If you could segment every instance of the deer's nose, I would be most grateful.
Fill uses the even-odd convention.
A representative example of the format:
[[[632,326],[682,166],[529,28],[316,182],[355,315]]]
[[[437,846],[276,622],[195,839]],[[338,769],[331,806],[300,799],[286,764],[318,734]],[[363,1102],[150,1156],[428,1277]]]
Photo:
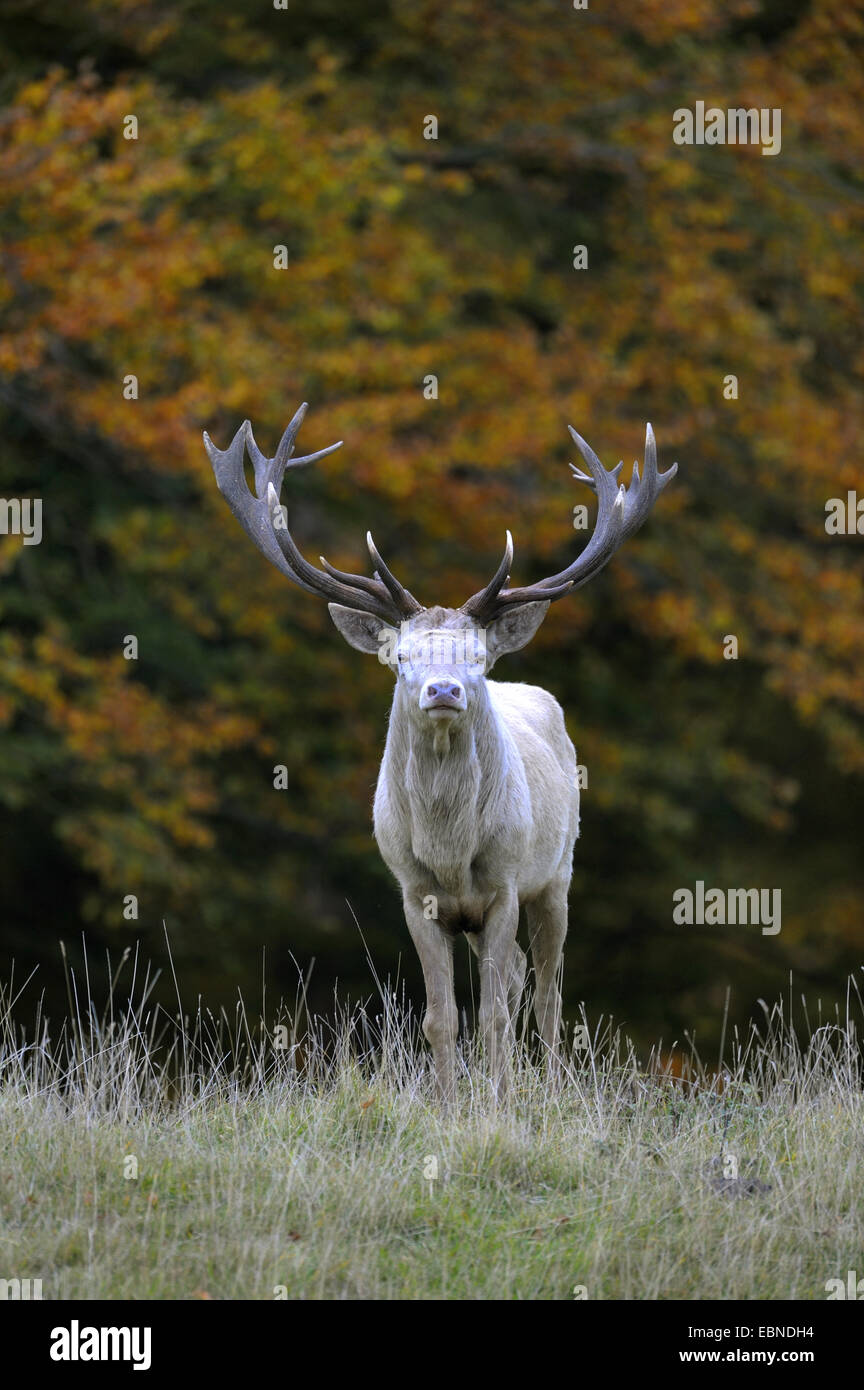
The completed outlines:
[[[421,695],[420,705],[422,709],[439,708],[465,709],[467,703],[462,685],[448,678],[439,677],[425,682]]]
[[[446,680],[439,680],[427,686],[429,696],[433,699],[440,697],[450,697],[458,700],[461,695],[461,687],[456,683]]]

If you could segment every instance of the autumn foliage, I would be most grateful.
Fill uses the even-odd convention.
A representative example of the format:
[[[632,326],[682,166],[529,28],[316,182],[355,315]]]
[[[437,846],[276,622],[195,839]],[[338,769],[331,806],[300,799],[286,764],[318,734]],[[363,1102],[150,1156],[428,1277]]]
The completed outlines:
[[[655,424],[662,468],[677,458],[681,471],[644,529],[594,583],[554,607],[535,642],[499,675],[546,684],[560,699],[588,779],[574,881],[565,994],[648,1031],[715,1026],[728,984],[740,1009],[789,977],[832,996],[861,955],[860,831],[864,769],[864,536],[826,533],[826,501],[863,492],[864,6],[831,0],[654,0],[640,4],[390,3],[250,5],[87,0],[45,24],[28,3],[7,6],[0,28],[7,69],[1,125],[0,496],[43,498],[42,545],[0,536],[0,946],[5,961],[54,963],[58,937],[158,947],[165,922],[191,988],[229,999],[261,978],[261,946],[278,987],[316,956],[316,987],[370,987],[358,925],[381,973],[415,969],[397,897],[370,840],[371,792],[384,735],[390,676],[340,643],[322,604],[287,584],[248,542],[218,495],[200,439],[203,428],[223,447],[245,417],[270,449],[301,400],[311,402],[303,449],[346,440],[342,451],[285,483],[294,534],[309,556],[357,570],[368,526],[392,567],[423,602],[460,603],[493,572],[508,524],[515,534],[517,584],[560,569],[582,545],[567,423],[584,433],[606,464],[641,457],[646,419]],[[783,889],[783,933],[672,926],[671,893],[695,881]],[[673,111],[696,104],[782,110],[782,151],[673,144]],[[286,766],[288,790],[274,789],[274,766]]]

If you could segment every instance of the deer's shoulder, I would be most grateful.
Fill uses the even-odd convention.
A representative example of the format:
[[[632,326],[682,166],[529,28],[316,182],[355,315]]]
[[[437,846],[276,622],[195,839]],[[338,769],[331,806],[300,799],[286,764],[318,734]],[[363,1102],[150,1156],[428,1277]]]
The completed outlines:
[[[517,682],[498,682],[489,680],[488,685],[491,698],[496,708],[503,713],[508,713],[524,720],[536,729],[538,725],[547,724],[556,731],[564,729],[564,716],[560,704],[550,693],[541,687]]]

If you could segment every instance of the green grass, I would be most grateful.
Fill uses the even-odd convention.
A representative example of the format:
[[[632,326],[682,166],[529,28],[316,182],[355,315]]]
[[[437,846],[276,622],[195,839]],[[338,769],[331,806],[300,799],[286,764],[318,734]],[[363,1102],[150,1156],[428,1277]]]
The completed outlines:
[[[524,1037],[515,1048],[511,1091],[505,1103],[495,1106],[476,1058],[465,1057],[457,1104],[444,1113],[433,1100],[424,1045],[409,1011],[384,991],[376,1011],[344,1012],[335,1025],[285,1016],[289,1046],[275,1051],[272,1025],[251,1027],[241,1006],[232,1020],[201,1012],[183,1025],[148,1004],[149,983],[102,1019],[73,1005],[74,1023],[52,1043],[39,1025],[30,1043],[6,1021],[0,1053],[0,1278],[42,1278],[44,1298],[181,1299],[272,1299],[279,1285],[291,1299],[572,1299],[579,1284],[591,1299],[825,1299],[825,1280],[864,1270],[861,1065],[850,1019],[823,1025],[798,1043],[779,1004],[743,1042],[736,1037],[719,1075],[694,1065],[689,1080],[673,1079],[650,1060],[641,1066],[626,1040],[599,1025],[589,1048],[570,1054],[562,1086],[553,1090]],[[438,1180],[423,1177],[430,1156],[437,1161]],[[136,1158],[138,1178],[124,1176]]]

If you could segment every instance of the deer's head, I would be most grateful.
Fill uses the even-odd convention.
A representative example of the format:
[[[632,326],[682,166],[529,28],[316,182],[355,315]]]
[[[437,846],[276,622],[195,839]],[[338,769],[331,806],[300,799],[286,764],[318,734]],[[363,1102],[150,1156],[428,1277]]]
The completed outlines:
[[[514,547],[508,530],[503,558],[489,583],[458,609],[424,608],[389,570],[368,533],[367,542],[374,570],[373,578],[338,571],[321,556],[321,570],[306,561],[293,540],[279,496],[286,469],[307,465],[341,447],[341,441],[309,456],[293,459],[294,444],[308,406],[302,405],[290,423],[272,460],[265,457],[256,445],[249,422],[245,420],[226,451],[216,449],[205,432],[204,441],[221,491],[244,529],[276,567],[299,587],[325,598],[335,625],[353,647],[375,655],[392,670],[415,720],[455,722],[469,714],[478,687],[499,656],[522,648],[533,638],[552,602],[593,579],[625,539],[641,526],[658,495],[677,473],[677,463],[660,475],[652,426],[647,425],[644,466],[641,477],[636,463],[629,489],[617,482],[623,463],[607,471],[585,441],[571,428],[570,433],[589,471],[585,474],[571,464],[575,478],[597,492],[598,514],[592,537],[579,556],[562,571],[523,588],[508,588]],[[246,487],[243,450],[247,448],[254,467],[255,495]]]
[[[335,624],[350,645],[362,651],[376,654],[392,671],[414,721],[459,723],[464,715],[469,717],[480,686],[499,656],[527,645],[548,611],[548,601],[536,601],[503,614],[486,624],[462,610],[434,606],[399,622],[399,626],[383,625],[379,617],[331,602],[328,608]]]

